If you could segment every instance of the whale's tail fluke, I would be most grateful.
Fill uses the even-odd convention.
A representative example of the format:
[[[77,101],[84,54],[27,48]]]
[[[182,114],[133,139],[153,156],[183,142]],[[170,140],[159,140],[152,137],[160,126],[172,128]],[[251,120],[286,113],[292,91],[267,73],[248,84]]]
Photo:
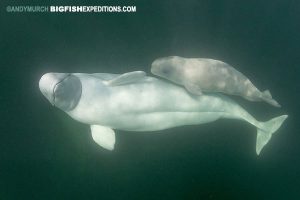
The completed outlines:
[[[266,122],[261,122],[261,124],[260,128],[257,128],[257,134],[256,147],[256,151],[257,155],[259,155],[263,147],[268,143],[271,138],[272,134],[278,129],[279,129],[282,124],[288,116],[289,115],[281,115],[283,116],[276,117]]]
[[[276,107],[281,107],[281,106],[277,101],[273,99],[271,94],[269,90],[266,90],[262,92],[261,95],[261,99],[266,102]]]

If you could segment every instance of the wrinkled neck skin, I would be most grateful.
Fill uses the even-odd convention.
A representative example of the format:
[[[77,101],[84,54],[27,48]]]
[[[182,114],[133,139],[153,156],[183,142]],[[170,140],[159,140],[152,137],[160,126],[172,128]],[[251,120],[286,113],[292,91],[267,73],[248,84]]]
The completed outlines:
[[[74,109],[78,103],[81,97],[82,88],[80,79],[79,78],[69,73],[47,73],[42,76],[39,82],[39,86],[40,90],[42,93],[49,101],[52,105],[64,111],[68,111]]]
[[[186,74],[185,74],[187,70],[185,69],[189,66],[186,65],[186,60],[187,59],[183,58],[174,57],[174,59],[172,59],[170,64],[168,65],[172,66],[173,70],[169,77],[166,77],[167,79],[180,85],[184,85],[186,80],[185,78],[186,76]]]
[[[185,66],[180,66],[177,65],[173,67],[175,68],[173,72],[169,77],[164,77],[167,79],[175,83],[180,85],[184,85],[184,78],[183,80],[184,74],[183,74],[184,72],[183,67]]]

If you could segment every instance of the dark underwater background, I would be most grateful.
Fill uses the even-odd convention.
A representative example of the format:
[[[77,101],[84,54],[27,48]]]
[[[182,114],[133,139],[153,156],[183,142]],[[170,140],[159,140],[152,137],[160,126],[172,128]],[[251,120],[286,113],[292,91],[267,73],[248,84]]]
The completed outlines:
[[[234,1],[211,1],[207,0],[191,1],[148,1],[144,0],[114,1],[11,1],[0,2],[0,90],[0,200],[32,199],[215,199],[300,199],[300,138],[298,113],[299,109],[300,43],[299,35],[300,27],[300,2],[296,0]],[[203,57],[221,60],[228,63],[247,76],[260,90],[269,89],[276,100],[283,106],[279,109],[264,103],[252,103],[237,97],[232,97],[258,120],[264,121],[286,113],[289,117],[258,156],[255,152],[256,128],[243,121],[223,119],[212,123],[193,126],[185,126],[148,134],[116,130],[116,143],[115,150],[111,152],[99,147],[92,139],[89,126],[75,121],[49,103],[41,94],[38,87],[38,80],[46,72],[121,73],[137,70],[143,70],[150,74],[150,64],[156,58],[171,55],[190,57]],[[137,13],[7,13],[5,7],[9,5],[133,5],[137,7]]]

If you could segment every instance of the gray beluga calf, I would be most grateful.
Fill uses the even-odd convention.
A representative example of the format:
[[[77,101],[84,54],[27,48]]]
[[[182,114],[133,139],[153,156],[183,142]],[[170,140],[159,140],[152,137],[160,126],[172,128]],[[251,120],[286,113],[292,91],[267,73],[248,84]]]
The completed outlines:
[[[109,150],[113,150],[115,145],[115,133],[113,129],[142,132],[145,131],[157,131],[179,126],[201,124],[215,121],[220,118],[227,118],[244,120],[257,127],[256,153],[259,154],[264,146],[268,143],[272,135],[281,125],[288,116],[284,115],[272,119],[266,122],[260,122],[255,119],[245,110],[233,101],[226,97],[220,94],[205,94],[198,96],[192,95],[182,87],[164,80],[146,76],[145,72],[137,71],[126,73],[121,75],[100,73],[95,74],[73,73],[48,73],[42,76],[39,83],[39,88],[42,93],[49,101],[53,105],[62,110],[74,119],[91,126],[92,137],[97,144]]]
[[[226,63],[217,60],[201,58],[185,58],[177,56],[166,57],[157,59],[152,63],[151,72],[156,75],[167,79],[180,85],[182,85],[190,92],[197,95],[201,95],[202,91],[207,92],[221,92],[227,94],[240,96],[251,101],[264,101],[274,106],[281,107],[272,97],[269,91],[267,90],[263,92],[257,89],[249,79],[241,73]]]

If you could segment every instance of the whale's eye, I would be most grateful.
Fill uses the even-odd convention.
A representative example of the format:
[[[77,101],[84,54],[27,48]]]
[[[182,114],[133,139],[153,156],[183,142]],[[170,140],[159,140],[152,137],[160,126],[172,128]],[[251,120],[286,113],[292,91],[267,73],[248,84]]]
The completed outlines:
[[[81,81],[76,77],[72,75],[69,75],[60,82],[55,85],[54,90],[54,106],[55,106],[65,111],[69,111],[75,108],[78,103],[80,99],[82,90]]]
[[[171,72],[170,68],[168,67],[163,67],[161,71],[164,75],[169,75]]]

